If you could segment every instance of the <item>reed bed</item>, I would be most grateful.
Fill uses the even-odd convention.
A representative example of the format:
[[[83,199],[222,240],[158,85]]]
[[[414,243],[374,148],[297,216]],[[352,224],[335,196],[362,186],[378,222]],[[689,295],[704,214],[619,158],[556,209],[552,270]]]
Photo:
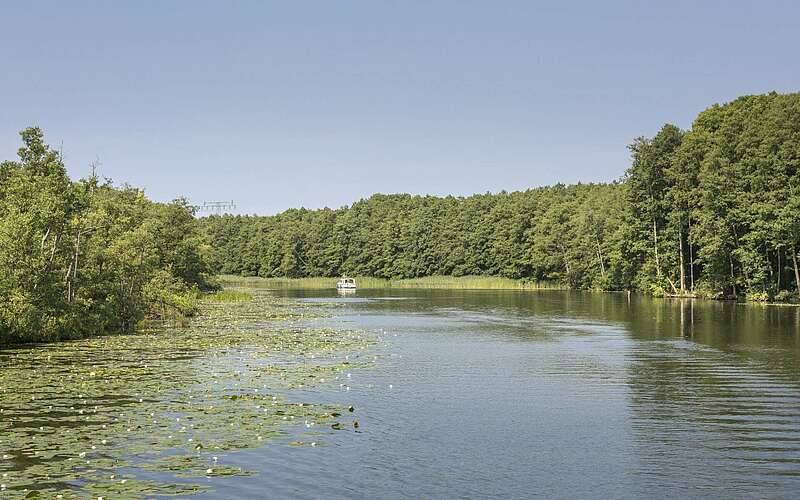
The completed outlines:
[[[355,277],[358,288],[363,289],[398,288],[447,289],[515,289],[519,290],[540,289],[566,289],[563,285],[554,282],[526,281],[500,277],[474,276],[455,277],[451,276],[433,276],[420,278],[393,280],[371,277],[360,277]],[[330,289],[335,288],[339,278],[333,277],[277,278],[243,277],[230,275],[219,276],[220,283],[226,286],[242,285],[275,288],[300,289]]]

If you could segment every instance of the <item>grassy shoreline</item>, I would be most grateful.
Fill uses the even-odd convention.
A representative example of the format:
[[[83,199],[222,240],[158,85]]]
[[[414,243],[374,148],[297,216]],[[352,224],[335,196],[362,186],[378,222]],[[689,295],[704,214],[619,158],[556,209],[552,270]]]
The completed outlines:
[[[381,278],[359,276],[355,277],[359,289],[426,289],[481,290],[572,290],[572,288],[556,282],[544,282],[526,281],[500,277],[472,276],[455,277],[451,276],[437,276],[409,279],[392,280]],[[233,275],[221,275],[216,278],[223,287],[238,286],[254,286],[278,289],[334,289],[339,278],[331,277],[283,278],[244,277]],[[675,300],[729,300],[741,305],[775,306],[798,307],[800,303],[710,298],[687,294],[683,296],[668,295],[657,297],[644,294],[648,297]],[[628,293],[625,291],[612,291],[588,290],[605,293]]]
[[[526,281],[498,277],[474,276],[453,277],[449,276],[437,276],[409,279],[392,280],[381,278],[358,276],[354,277],[359,288],[366,289],[401,288],[444,289],[504,289],[527,290],[544,289],[565,290],[569,288],[559,283]],[[283,278],[244,277],[232,275],[222,275],[217,278],[222,286],[249,285],[258,284],[276,288],[297,289],[334,289],[339,278],[333,277]]]

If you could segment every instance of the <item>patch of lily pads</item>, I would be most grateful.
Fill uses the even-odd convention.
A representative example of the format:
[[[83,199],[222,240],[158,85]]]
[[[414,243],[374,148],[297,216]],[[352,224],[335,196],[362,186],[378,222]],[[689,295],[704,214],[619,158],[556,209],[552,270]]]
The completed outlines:
[[[254,472],[226,465],[226,453],[262,446],[296,426],[314,427],[314,445],[322,444],[321,428],[332,432],[357,429],[358,424],[347,407],[292,399],[292,389],[343,385],[350,370],[369,367],[375,358],[362,355],[376,339],[365,332],[315,327],[312,320],[330,314],[335,306],[279,299],[254,290],[252,301],[205,302],[202,313],[185,330],[153,325],[137,334],[99,337],[94,339],[0,350],[0,496],[63,498],[132,497],[159,495],[189,495],[207,489],[207,481],[190,482],[192,478],[243,476]]]

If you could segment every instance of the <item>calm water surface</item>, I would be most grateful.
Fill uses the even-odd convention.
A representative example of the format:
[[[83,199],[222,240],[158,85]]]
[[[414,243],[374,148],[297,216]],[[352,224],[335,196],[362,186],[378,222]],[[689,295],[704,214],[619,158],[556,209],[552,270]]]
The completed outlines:
[[[325,397],[356,405],[361,432],[331,435],[325,446],[312,449],[269,446],[238,457],[246,464],[257,463],[260,475],[231,482],[221,495],[384,498],[571,497],[753,497],[796,498],[800,489],[800,309],[702,302],[654,300],[621,295],[549,291],[499,291],[359,290],[355,296],[334,299],[345,303],[340,314],[329,323],[384,332],[377,351],[384,356],[377,368],[353,372],[349,390]],[[308,300],[331,300],[336,292],[287,291],[282,294]]]
[[[354,295],[339,298],[334,291],[287,290],[274,293],[303,302],[337,302],[333,316],[311,320],[314,326],[332,326],[339,330],[366,330],[379,336],[377,344],[350,356],[354,368],[334,383],[286,391],[287,400],[356,407],[344,417],[357,419],[360,427],[335,430],[294,425],[273,441],[222,454],[220,464],[253,472],[250,476],[201,478],[207,498],[645,498],[798,498],[800,490],[800,308],[743,306],[729,303],[656,300],[622,295],[553,291],[360,290]],[[31,439],[54,418],[44,394],[31,394],[30,403],[14,409],[13,416],[42,421],[28,424]],[[182,357],[174,362],[196,367],[198,384],[207,383],[216,363],[237,363],[238,356],[213,357],[213,352]],[[86,350],[78,360],[94,371],[93,357],[104,353]],[[71,409],[83,395],[60,395],[62,407]],[[2,467],[25,465],[23,449]],[[288,446],[300,441],[319,441],[317,446]],[[360,359],[375,359],[374,367],[360,367]],[[8,370],[37,370],[36,364],[23,368],[14,364]],[[176,480],[170,475],[155,475],[156,480]]]

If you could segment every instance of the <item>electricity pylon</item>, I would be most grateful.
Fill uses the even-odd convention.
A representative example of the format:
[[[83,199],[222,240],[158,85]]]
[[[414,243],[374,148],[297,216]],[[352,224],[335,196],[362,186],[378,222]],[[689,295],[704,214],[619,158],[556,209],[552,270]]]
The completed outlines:
[[[207,213],[220,215],[229,211],[235,210],[236,208],[234,201],[211,201],[207,202],[204,202],[200,205],[195,205],[194,207],[198,213]]]

